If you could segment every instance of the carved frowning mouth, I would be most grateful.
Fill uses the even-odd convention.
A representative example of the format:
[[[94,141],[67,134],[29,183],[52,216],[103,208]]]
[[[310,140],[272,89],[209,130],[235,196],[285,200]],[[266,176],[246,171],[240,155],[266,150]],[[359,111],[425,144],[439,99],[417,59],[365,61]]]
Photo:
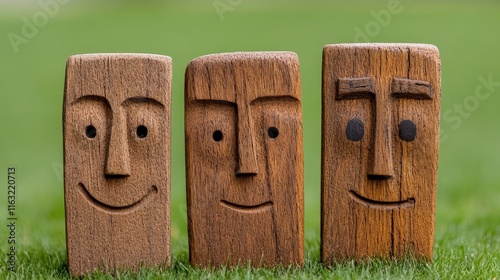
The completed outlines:
[[[151,200],[152,200],[154,195],[157,194],[158,190],[156,186],[152,186],[148,192],[141,198],[137,201],[127,206],[112,206],[104,203],[98,200],[90,194],[83,184],[79,182],[78,186],[78,190],[83,197],[92,205],[96,208],[103,211],[107,212],[116,213],[123,213],[130,212],[134,211],[138,209],[143,205],[147,204]]]
[[[225,200],[221,200],[220,204],[223,206],[236,211],[246,213],[254,213],[263,212],[271,209],[273,203],[270,201],[265,202],[261,204],[251,206],[243,205],[239,205]]]
[[[405,208],[413,207],[415,204],[415,200],[414,198],[410,198],[406,200],[400,201],[377,201],[363,197],[351,189],[349,192],[350,197],[355,201],[359,203],[364,205],[369,208],[375,208],[383,210],[389,210]]]

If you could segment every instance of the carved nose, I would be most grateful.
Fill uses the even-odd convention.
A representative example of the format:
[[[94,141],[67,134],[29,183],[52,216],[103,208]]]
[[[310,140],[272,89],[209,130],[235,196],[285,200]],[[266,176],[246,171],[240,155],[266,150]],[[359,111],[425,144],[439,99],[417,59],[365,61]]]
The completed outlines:
[[[381,180],[390,179],[393,175],[392,154],[391,141],[391,131],[390,118],[386,114],[382,114],[377,116],[375,131],[374,147],[373,145],[372,149],[372,153],[368,170],[368,175],[367,173],[369,179]]]
[[[252,135],[246,135],[238,138],[238,164],[236,172],[236,176],[251,176],[257,174],[257,168],[255,152],[254,144]],[[240,134],[246,134],[245,132]]]
[[[257,174],[257,167],[255,149],[255,143],[254,138],[253,129],[250,118],[247,116],[243,116],[239,115],[238,138],[238,163],[236,171],[236,176],[252,176]]]
[[[126,132],[125,125],[123,121],[118,121],[113,124],[111,130],[111,135],[108,146],[108,151],[106,160],[105,173],[106,177],[125,177],[130,175],[130,163],[129,156],[128,143],[126,137]]]
[[[238,176],[252,176],[257,175],[257,173],[255,163],[248,159],[240,159],[239,162],[238,169],[237,167],[236,174]]]
[[[381,143],[383,144],[376,145],[374,149],[372,158],[372,162],[371,166],[368,171],[368,178],[377,180],[390,179],[393,175],[393,171],[391,151],[389,144]]]

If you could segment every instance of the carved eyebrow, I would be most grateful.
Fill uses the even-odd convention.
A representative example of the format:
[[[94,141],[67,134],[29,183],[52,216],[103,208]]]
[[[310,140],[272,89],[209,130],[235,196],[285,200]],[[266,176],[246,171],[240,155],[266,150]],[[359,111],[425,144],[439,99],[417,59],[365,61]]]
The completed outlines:
[[[254,99],[249,103],[252,105],[253,105],[260,102],[267,102],[276,100],[277,101],[297,102],[300,102],[300,100],[293,96],[289,95],[280,95],[278,96],[261,96]]]
[[[358,78],[338,78],[338,87],[336,99],[353,99],[370,98],[375,92],[373,85],[373,81],[371,77],[362,77]]]
[[[227,100],[211,99],[197,99],[189,101],[189,103],[196,104],[210,104],[228,106],[236,106],[236,103]]]
[[[432,92],[432,87],[429,82],[418,80],[407,79],[401,78],[393,78],[391,88],[392,95],[397,98],[422,99],[433,99]]]
[[[155,99],[147,97],[143,97],[137,96],[139,97],[132,97],[125,100],[121,103],[122,106],[126,106],[132,103],[141,103],[154,104],[162,108],[166,107],[159,101]]]
[[[82,96],[77,98],[70,103],[70,105],[74,105],[75,104],[86,100],[97,101],[105,103],[109,108],[110,106],[109,101],[104,97],[103,96],[95,95],[84,95]]]
[[[288,95],[283,95],[281,96],[264,96],[258,97],[254,99],[250,102],[250,105],[254,105],[256,103],[270,101],[276,100],[278,101],[297,102],[301,101],[295,97]],[[216,99],[195,99],[197,100],[192,100],[191,103],[208,103],[210,104],[235,106],[237,104],[231,101]]]

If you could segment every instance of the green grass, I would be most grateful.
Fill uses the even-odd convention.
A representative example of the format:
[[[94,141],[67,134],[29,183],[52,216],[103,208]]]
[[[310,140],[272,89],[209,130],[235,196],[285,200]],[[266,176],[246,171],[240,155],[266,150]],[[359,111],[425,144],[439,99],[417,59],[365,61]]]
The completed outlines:
[[[185,248],[177,251],[174,255],[171,267],[167,268],[145,268],[136,273],[127,271],[119,271],[113,276],[98,272],[84,279],[110,279],[114,277],[122,279],[154,279],[158,278],[167,279],[176,278],[199,279],[217,278],[232,279],[260,279],[264,278],[319,279],[327,278],[334,279],[419,279],[423,278],[444,279],[493,279],[500,276],[500,264],[498,260],[500,249],[500,238],[497,226],[493,226],[489,223],[480,223],[473,226],[482,226],[477,229],[471,229],[471,225],[453,225],[439,231],[435,248],[435,259],[432,264],[421,262],[410,258],[398,261],[376,259],[360,263],[348,262],[336,264],[330,267],[323,266],[319,260],[319,243],[317,239],[307,240],[306,250],[307,254],[304,268],[290,267],[279,267],[271,269],[253,268],[244,265],[235,268],[203,269],[192,268],[188,261],[188,254]],[[42,276],[46,279],[69,278],[66,266],[64,247],[35,246],[26,248],[19,260],[21,264],[16,275],[21,279],[29,278],[38,279]]]
[[[440,48],[442,63],[442,112],[441,129],[446,140],[441,144],[434,258],[433,264],[423,264],[411,259],[399,262],[375,260],[362,264],[344,263],[328,268],[319,263],[321,94],[321,51],[324,44],[354,42],[355,27],[362,29],[374,19],[370,12],[386,9],[388,1],[317,1],[310,3],[298,1],[243,1],[220,20],[211,1],[144,1],[139,5],[132,1],[123,2],[109,1],[104,4],[73,0],[60,7],[60,11],[25,44],[19,46],[19,53],[15,53],[7,37],[10,32],[20,33],[24,17],[30,18],[41,9],[31,5],[0,6],[0,178],[5,178],[8,166],[17,166],[18,188],[17,217],[18,278],[69,278],[66,263],[63,184],[61,175],[62,151],[62,100],[65,62],[68,56],[80,53],[107,52],[135,52],[165,54],[173,57],[172,188],[172,241],[173,263],[171,268],[159,270],[144,269],[137,274],[120,272],[120,278],[149,278],[173,276],[181,278],[348,278],[432,278],[499,279],[500,266],[500,131],[497,127],[500,87],[460,119],[460,126],[451,117],[459,116],[453,109],[458,105],[464,105],[472,97],[481,77],[500,81],[499,52],[500,4],[494,1],[417,1],[401,0],[402,13],[392,15],[390,23],[369,39],[374,42],[418,42],[435,44]],[[184,70],[189,61],[198,56],[211,53],[256,50],[288,50],[298,53],[301,64],[304,124],[306,265],[302,268],[250,269],[244,266],[236,269],[204,270],[193,269],[188,263],[185,196],[183,113]],[[6,209],[6,187],[0,189],[0,253],[3,257],[7,252]],[[5,269],[5,258],[0,257],[0,278],[16,277]],[[110,276],[97,274],[90,278],[105,279]]]

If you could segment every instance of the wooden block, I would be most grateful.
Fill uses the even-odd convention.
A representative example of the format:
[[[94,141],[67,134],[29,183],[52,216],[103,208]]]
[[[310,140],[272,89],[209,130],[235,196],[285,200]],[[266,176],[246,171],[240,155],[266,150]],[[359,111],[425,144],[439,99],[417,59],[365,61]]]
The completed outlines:
[[[190,261],[192,265],[201,267],[225,265],[232,266],[239,264],[244,265],[250,262],[252,266],[263,266],[303,264],[303,155],[301,101],[299,62],[296,54],[288,52],[256,52],[223,54],[203,56],[192,61],[186,69],[185,117],[187,188],[188,222]]]
[[[66,228],[69,271],[75,277],[98,269],[111,272],[119,268],[137,269],[141,266],[162,266],[170,264],[170,191],[171,59],[165,56],[133,54],[97,54],[93,55],[79,55],[70,57],[67,64],[64,103],[64,158]]]
[[[365,259],[371,257],[400,258],[410,255],[432,261],[439,141],[440,84],[440,62],[438,49],[431,45],[407,44],[342,44],[325,46],[323,54],[322,125],[322,196],[321,259],[327,264],[337,261]]]

